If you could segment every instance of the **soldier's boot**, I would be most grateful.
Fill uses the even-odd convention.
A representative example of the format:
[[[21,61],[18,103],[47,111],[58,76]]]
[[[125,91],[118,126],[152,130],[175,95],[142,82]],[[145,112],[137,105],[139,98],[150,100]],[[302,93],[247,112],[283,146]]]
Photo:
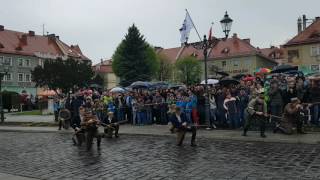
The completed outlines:
[[[97,148],[100,149],[101,143],[101,136],[99,135],[97,135]]]
[[[196,147],[198,145],[195,143],[196,135],[196,127],[192,126],[194,127],[191,127],[192,136],[191,141],[191,145],[192,147]]]
[[[245,128],[242,134],[242,136],[247,136],[247,131],[249,130]]]
[[[115,137],[118,138],[119,136],[119,132],[118,134],[119,130],[119,126],[118,123],[115,127]]]

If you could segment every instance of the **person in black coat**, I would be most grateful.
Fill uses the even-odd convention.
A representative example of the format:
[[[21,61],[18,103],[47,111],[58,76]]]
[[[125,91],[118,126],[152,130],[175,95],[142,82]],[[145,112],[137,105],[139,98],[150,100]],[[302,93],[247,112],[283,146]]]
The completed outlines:
[[[177,132],[177,145],[180,146],[182,145],[186,132],[191,132],[192,134],[191,142],[191,146],[196,146],[195,140],[196,136],[196,127],[194,126],[188,127],[187,120],[187,118],[185,114],[181,112],[181,111],[180,107],[176,107],[175,112],[175,113],[171,115],[170,119],[172,124],[174,128],[174,132]]]

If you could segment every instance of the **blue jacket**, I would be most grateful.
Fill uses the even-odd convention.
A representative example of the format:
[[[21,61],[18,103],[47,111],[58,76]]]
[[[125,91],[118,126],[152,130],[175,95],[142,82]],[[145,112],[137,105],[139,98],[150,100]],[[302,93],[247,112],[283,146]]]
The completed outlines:
[[[185,114],[183,113],[182,112],[180,116],[181,118],[181,122],[179,122],[178,117],[177,119],[176,114],[172,114],[170,118],[170,120],[174,127],[178,128],[178,129],[182,127],[182,124],[186,122],[187,124],[187,119]]]
[[[192,112],[193,104],[193,102],[187,102],[185,108],[185,112],[188,113],[186,112],[191,113]]]

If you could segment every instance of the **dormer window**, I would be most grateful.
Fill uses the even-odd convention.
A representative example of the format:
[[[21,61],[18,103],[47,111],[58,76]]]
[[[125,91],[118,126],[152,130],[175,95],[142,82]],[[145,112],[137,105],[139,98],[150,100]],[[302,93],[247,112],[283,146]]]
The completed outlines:
[[[230,50],[229,48],[225,48],[220,52],[223,54],[228,54]]]

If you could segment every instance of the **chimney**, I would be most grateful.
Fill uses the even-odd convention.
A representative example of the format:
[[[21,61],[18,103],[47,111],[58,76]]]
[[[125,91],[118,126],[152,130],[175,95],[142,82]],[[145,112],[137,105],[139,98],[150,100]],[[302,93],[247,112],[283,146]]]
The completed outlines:
[[[55,40],[56,37],[55,34],[50,34],[48,35],[47,35],[50,41],[51,40]]]
[[[4,26],[2,25],[0,25],[0,31],[4,31]]]
[[[250,44],[250,38],[247,38],[242,40],[244,41],[249,44]]]
[[[27,34],[22,34],[21,39],[20,40],[22,44],[27,45]]]
[[[300,34],[302,31],[302,20],[300,16],[297,21],[298,30],[298,34]]]
[[[35,32],[30,30],[29,30],[28,34],[30,35],[28,36],[35,36]]]
[[[232,37],[233,38],[237,38],[237,33],[234,33]]]
[[[303,15],[303,30],[305,30],[307,25],[307,20],[306,15]]]

